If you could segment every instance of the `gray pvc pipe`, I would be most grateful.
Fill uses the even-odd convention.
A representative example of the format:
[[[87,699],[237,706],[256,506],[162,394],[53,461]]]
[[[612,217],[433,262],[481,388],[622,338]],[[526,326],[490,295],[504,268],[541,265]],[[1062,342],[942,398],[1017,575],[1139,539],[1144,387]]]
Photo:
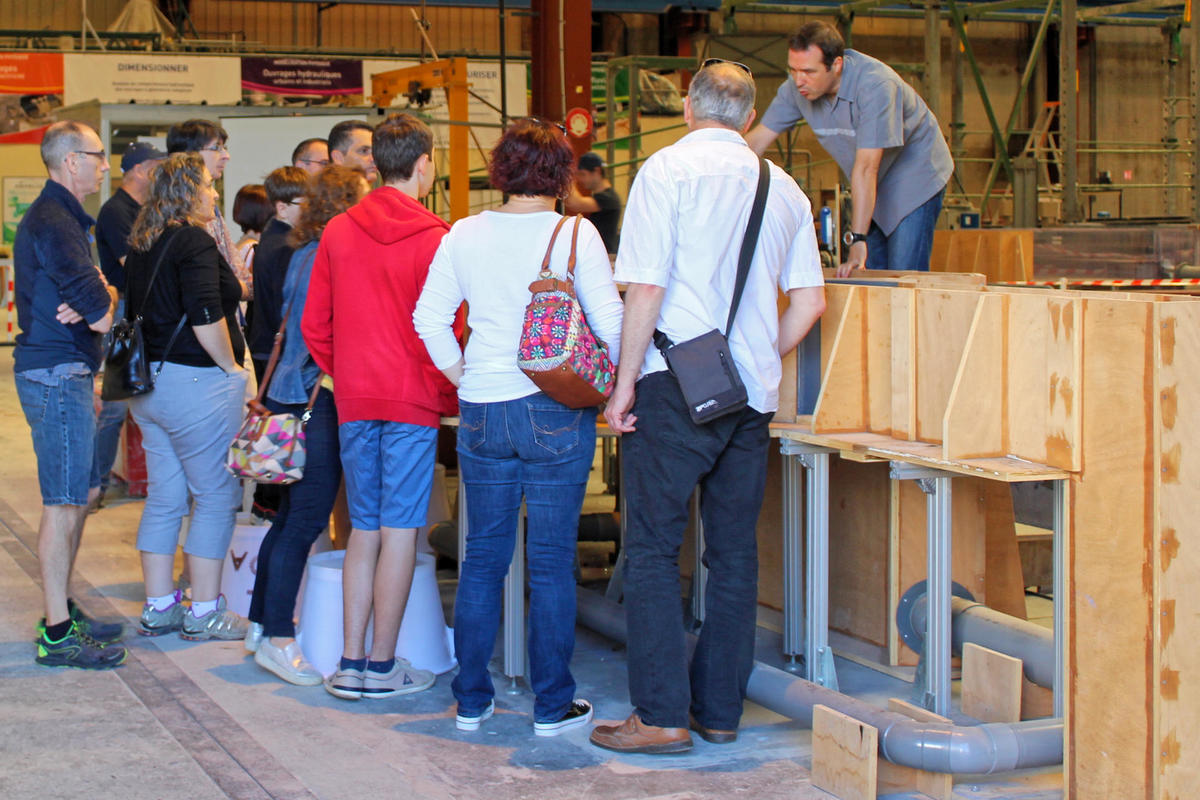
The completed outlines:
[[[946,773],[981,774],[1060,764],[1063,759],[1063,723],[1061,718],[1029,721],[1009,724],[991,723],[974,726],[922,723],[900,714],[883,710],[756,661],[749,678],[747,697],[760,705],[811,727],[813,705],[825,705],[878,729],[880,754],[891,762],[928,771]],[[589,589],[577,588],[577,614],[579,623],[609,638],[624,643],[627,638],[624,608]]]
[[[955,653],[960,654],[964,643],[973,643],[1022,660],[1026,677],[1036,685],[1053,689],[1055,664],[1053,632],[1036,624],[996,611],[978,603],[955,597],[952,600],[952,646]],[[927,629],[927,604],[923,598],[913,605],[910,618],[913,630],[923,636]]]

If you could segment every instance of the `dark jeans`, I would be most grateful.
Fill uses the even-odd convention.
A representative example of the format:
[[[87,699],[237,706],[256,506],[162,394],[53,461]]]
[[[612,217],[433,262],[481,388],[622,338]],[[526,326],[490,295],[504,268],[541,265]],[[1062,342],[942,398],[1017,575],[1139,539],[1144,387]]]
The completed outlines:
[[[929,271],[934,231],[942,206],[945,190],[943,189],[902,219],[890,235],[886,235],[873,221],[867,233],[867,244],[868,252],[866,268],[871,269],[906,270]]]
[[[459,672],[452,684],[460,714],[473,715],[483,712],[495,693],[488,669],[499,625],[504,582],[512,557],[522,496],[527,509],[526,554],[530,595],[528,653],[535,722],[557,722],[571,707],[576,685],[569,668],[574,646],[576,607],[574,571],[579,517],[595,449],[595,409],[572,410],[539,393],[514,400],[483,404],[460,401],[458,444],[459,468],[467,499],[468,537],[456,599],[454,633]]]
[[[281,501],[278,513],[263,541],[258,555],[256,576],[248,618],[262,624],[266,636],[291,637],[295,635],[293,615],[297,594],[309,552],[314,542],[328,524],[340,483],[342,470],[339,455],[337,415],[332,392],[323,388],[318,394],[311,417],[305,427],[306,459],[303,479],[292,484],[282,486]],[[303,414],[304,404],[282,404],[267,400],[266,404],[272,412]]]
[[[689,709],[705,727],[723,730],[737,729],[753,660],[757,599],[756,523],[764,494],[770,415],[749,408],[699,427],[691,421],[676,379],[666,371],[648,375],[637,382],[634,409],[637,431],[622,436],[622,465],[627,508],[625,601],[628,631],[628,665],[630,698],[636,712],[647,725],[687,728]],[[697,484],[701,487],[701,514],[705,536],[704,563],[708,570],[705,619],[688,671],[678,556],[689,515],[690,498]]]
[[[273,484],[257,484],[252,499],[254,509],[260,513],[265,512],[278,512],[282,496],[285,490],[284,486]],[[256,385],[262,386],[267,360],[252,357],[252,363],[256,379]]]

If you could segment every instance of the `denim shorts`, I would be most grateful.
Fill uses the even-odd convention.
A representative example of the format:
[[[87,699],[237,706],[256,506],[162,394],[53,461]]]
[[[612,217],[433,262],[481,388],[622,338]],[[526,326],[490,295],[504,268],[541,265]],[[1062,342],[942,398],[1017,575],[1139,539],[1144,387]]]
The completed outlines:
[[[96,416],[94,401],[94,379],[92,371],[83,363],[66,363],[50,368],[34,369],[15,373],[15,384],[20,402],[31,430],[43,506],[73,505],[82,506],[88,504],[88,489],[100,487],[100,474],[94,459]]]
[[[395,528],[419,528],[426,524],[435,463],[438,429],[414,424],[375,420],[356,420],[339,425],[341,455],[352,528],[370,532],[384,527]]]

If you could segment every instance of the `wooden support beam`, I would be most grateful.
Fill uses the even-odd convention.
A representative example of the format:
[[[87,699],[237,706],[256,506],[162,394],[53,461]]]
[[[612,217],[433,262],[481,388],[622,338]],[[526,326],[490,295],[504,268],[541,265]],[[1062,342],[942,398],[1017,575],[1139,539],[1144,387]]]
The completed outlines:
[[[1184,7],[1185,3],[1180,0],[1134,0],[1133,2],[1119,3],[1103,6],[1092,6],[1078,12],[1078,20],[1082,22],[1091,21],[1114,15],[1139,13],[1150,11],[1157,11],[1165,8]]]
[[[878,731],[874,727],[822,705],[814,705],[813,710],[812,749],[812,785],[841,800],[875,800],[877,795]]]
[[[1023,665],[1021,660],[972,643],[965,643],[962,652],[962,712],[983,722],[1016,722],[1020,720],[1022,691]]]
[[[940,0],[925,0],[925,30],[924,53],[925,63],[923,84],[925,101],[935,119],[941,120],[941,106],[942,70]]]

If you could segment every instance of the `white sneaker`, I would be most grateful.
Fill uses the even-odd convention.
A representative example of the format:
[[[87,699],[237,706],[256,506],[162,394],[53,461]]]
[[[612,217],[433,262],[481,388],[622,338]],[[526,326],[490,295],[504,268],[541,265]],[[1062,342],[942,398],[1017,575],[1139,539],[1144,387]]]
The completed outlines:
[[[252,653],[257,652],[263,639],[264,629],[262,624],[254,622],[250,622],[244,640],[244,649]]]
[[[576,699],[562,718],[553,722],[534,722],[535,735],[545,737],[556,736],[572,728],[588,724],[592,720],[593,709],[589,701],[582,699]]]
[[[269,638],[263,638],[255,654],[255,663],[286,681],[293,684],[303,686],[316,686],[322,683],[323,677],[305,658],[297,642],[293,641],[283,648],[274,645]]]
[[[456,729],[463,731],[474,731],[479,729],[481,723],[491,718],[494,714],[495,707],[494,701],[490,701],[487,707],[480,713],[476,715],[464,715],[460,713],[456,715]]]

